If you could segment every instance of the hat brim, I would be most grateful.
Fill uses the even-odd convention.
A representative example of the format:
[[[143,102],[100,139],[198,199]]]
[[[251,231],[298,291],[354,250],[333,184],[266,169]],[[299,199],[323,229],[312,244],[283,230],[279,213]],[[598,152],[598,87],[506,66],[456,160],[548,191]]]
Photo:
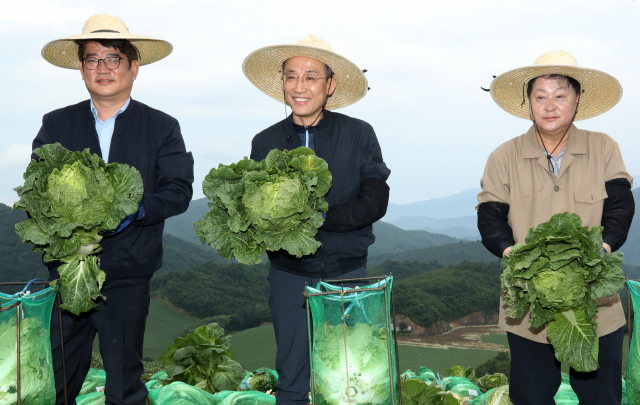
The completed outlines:
[[[135,46],[139,53],[139,57],[138,61],[140,65],[147,65],[158,61],[169,55],[172,51],[173,47],[169,42],[151,37],[119,33],[93,33],[89,35],[85,34],[72,36],[52,41],[46,44],[43,48],[41,53],[44,59],[56,66],[69,69],[79,69],[78,46],[74,41],[78,40],[95,39],[124,39],[128,40]]]
[[[530,109],[529,100],[526,93],[528,82],[532,79],[543,75],[558,74],[571,77],[579,82],[583,91],[580,97],[579,108],[574,121],[583,120],[597,116],[609,110],[618,103],[622,96],[622,87],[616,78],[604,72],[592,69],[569,65],[534,65],[511,70],[497,77],[492,81],[490,89],[491,95],[495,102],[507,112],[517,117],[530,120]]]
[[[346,58],[334,52],[307,45],[288,44],[270,46],[258,49],[245,58],[242,67],[244,73],[249,80],[264,93],[276,100],[284,103],[282,88],[282,63],[290,58],[298,56],[309,57],[321,61],[332,69],[337,85],[333,95],[328,98],[326,108],[332,110],[345,107],[356,102],[365,96],[368,90],[368,82],[362,70]]]

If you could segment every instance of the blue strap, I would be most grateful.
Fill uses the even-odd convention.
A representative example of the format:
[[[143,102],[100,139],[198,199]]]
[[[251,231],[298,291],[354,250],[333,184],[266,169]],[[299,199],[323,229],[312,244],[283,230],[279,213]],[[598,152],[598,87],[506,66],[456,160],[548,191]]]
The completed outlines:
[[[43,279],[39,278],[35,279],[33,279],[27,283],[27,284],[24,288],[19,294],[25,294],[28,290],[31,285],[35,282],[40,282],[44,281]]]

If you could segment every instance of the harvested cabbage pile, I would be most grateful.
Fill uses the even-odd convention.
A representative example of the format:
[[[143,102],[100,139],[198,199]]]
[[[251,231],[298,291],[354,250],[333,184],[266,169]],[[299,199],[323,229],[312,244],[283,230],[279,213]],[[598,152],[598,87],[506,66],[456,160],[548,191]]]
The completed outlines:
[[[203,181],[203,192],[213,202],[208,204],[211,210],[205,214],[204,218],[194,224],[195,231],[202,241],[217,249],[222,257],[248,264],[261,263],[261,256],[267,251],[277,251],[283,249],[297,257],[315,253],[321,244],[315,239],[318,229],[324,222],[321,211],[327,212],[329,206],[323,197],[330,189],[332,177],[327,163],[308,148],[301,147],[291,151],[272,150],[265,159],[259,162],[245,158],[239,162],[228,166],[220,164],[218,168],[213,168]]]
[[[345,327],[341,324],[333,326],[326,322],[317,327],[313,350],[314,372],[314,380],[316,391],[316,399],[323,403],[335,405],[377,404],[390,403],[391,396],[389,360],[387,346],[387,329],[364,323],[357,323],[352,327],[346,327],[346,340],[344,331]]]
[[[31,318],[21,319],[20,334],[21,400],[23,404],[42,405],[48,405],[55,402],[55,386],[50,349],[48,345],[49,333],[43,328],[38,320]],[[9,321],[0,324],[0,404],[17,404],[17,330],[16,319],[14,318]]]
[[[136,169],[125,164],[114,163],[106,164],[97,154],[91,154],[87,148],[82,152],[71,152],[57,143],[42,146],[33,152],[40,157],[37,161],[33,160],[24,174],[24,186],[15,188],[20,199],[12,208],[26,210],[31,218],[15,225],[15,229],[22,242],[34,244],[33,251],[44,252],[43,258],[45,262],[59,261],[63,264],[57,268],[61,278],[51,283],[52,287],[59,283],[62,302],[61,307],[77,315],[96,306],[94,300],[102,296],[100,290],[105,279],[105,273],[99,269],[97,253],[101,250],[100,243],[104,233],[115,231],[124,217],[137,211],[144,192],[142,178]]]
[[[585,227],[577,214],[562,213],[554,215],[549,221],[531,230],[524,244],[516,244],[504,260],[505,268],[501,278],[504,299],[508,307],[506,313],[508,317],[521,318],[529,308],[531,312],[530,323],[536,328],[548,322],[548,337],[555,350],[556,359],[567,363],[577,371],[586,372],[598,369],[598,346],[597,323],[593,320],[598,311],[596,304],[596,298],[612,296],[622,290],[625,280],[621,267],[623,254],[619,252],[610,254],[603,253],[602,227]]]

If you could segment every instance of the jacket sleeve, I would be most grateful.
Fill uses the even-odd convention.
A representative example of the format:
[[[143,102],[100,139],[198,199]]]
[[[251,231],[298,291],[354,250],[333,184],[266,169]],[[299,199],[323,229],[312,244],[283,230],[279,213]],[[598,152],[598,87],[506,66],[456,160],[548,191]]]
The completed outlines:
[[[367,125],[366,144],[361,148],[360,189],[357,197],[344,204],[331,207],[326,215],[322,230],[334,232],[348,232],[368,226],[380,219],[386,214],[389,197],[389,187],[386,182],[390,172],[383,160],[379,143],[372,127]]]
[[[608,197],[605,199],[601,223],[603,227],[603,242],[610,245],[612,253],[616,251],[625,243],[632,221],[635,211],[635,203],[633,195],[631,191],[631,183],[625,178],[617,178],[605,182],[605,186]]]
[[[47,141],[47,136],[45,128],[45,120],[47,119],[47,115],[46,114],[43,118],[43,123],[37,135],[34,139],[32,143],[32,151],[50,142]],[[32,153],[31,158],[37,160],[38,158],[37,154]]]
[[[179,124],[175,122],[169,134],[163,141],[157,152],[155,171],[155,184],[151,192],[145,192],[143,202],[145,211],[143,220],[132,222],[137,226],[143,226],[156,224],[172,216],[178,215],[186,211],[193,194],[192,184],[194,179],[193,167],[194,163],[192,154],[186,151],[185,144],[180,129]]]
[[[360,190],[357,197],[342,205],[331,207],[327,213],[325,222],[323,225],[322,230],[334,232],[349,232],[372,224],[383,217],[386,213],[389,196],[389,187],[384,180],[369,178],[360,183]]]
[[[481,237],[483,245],[493,254],[498,257],[502,257],[505,249],[516,244],[515,243],[512,230],[508,223],[508,219],[509,205],[504,203],[496,202],[484,202],[479,204],[478,209],[478,227]]]

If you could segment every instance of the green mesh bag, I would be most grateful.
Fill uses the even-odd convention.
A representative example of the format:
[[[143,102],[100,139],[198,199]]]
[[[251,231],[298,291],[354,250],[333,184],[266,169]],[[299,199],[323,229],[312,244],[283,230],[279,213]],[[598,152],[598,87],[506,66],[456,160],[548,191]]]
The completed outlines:
[[[54,403],[56,395],[50,341],[50,325],[51,315],[56,293],[51,287],[36,293],[23,295],[30,285],[26,286],[22,293],[11,295],[0,293],[0,404],[7,405],[16,404],[19,391],[22,404],[39,405],[48,405]],[[18,381],[18,363],[20,368],[20,378]],[[18,328],[19,332],[19,343],[20,350],[18,354]],[[20,386],[18,391],[18,382]]]
[[[477,397],[481,392],[479,388],[468,379],[464,377],[447,377],[442,379],[442,381],[440,385],[444,391],[450,391],[462,397],[473,399]]]
[[[97,392],[97,389],[100,387],[104,388],[106,383],[106,372],[103,370],[99,370],[91,368],[86,376],[80,391],[78,395],[81,396],[88,394]]]
[[[510,399],[509,394],[509,385],[504,385],[492,389],[481,395],[475,398],[470,400],[469,405],[514,405]]]
[[[628,289],[633,305],[634,326],[625,379],[626,385],[627,400],[629,404],[640,404],[640,283],[635,281],[627,280]]]
[[[388,277],[373,284],[357,288],[349,288],[322,282],[318,284],[317,288],[307,287],[310,320],[309,331],[312,384],[312,400],[315,405],[355,405],[359,404],[396,405],[398,396],[397,387],[399,382],[397,376],[396,357],[391,329],[391,299],[392,277]]]
[[[571,385],[563,382],[560,386],[554,398],[556,405],[579,405],[579,400],[572,388]]]
[[[76,405],[106,405],[106,398],[104,392],[95,392],[76,397]]]
[[[182,382],[175,382],[160,388],[150,389],[149,390],[148,398],[153,405],[191,405],[195,404],[202,405],[217,405],[213,395],[205,391]]]
[[[213,395],[214,405],[275,405],[276,401],[275,397],[266,394],[258,391],[222,391]]]

